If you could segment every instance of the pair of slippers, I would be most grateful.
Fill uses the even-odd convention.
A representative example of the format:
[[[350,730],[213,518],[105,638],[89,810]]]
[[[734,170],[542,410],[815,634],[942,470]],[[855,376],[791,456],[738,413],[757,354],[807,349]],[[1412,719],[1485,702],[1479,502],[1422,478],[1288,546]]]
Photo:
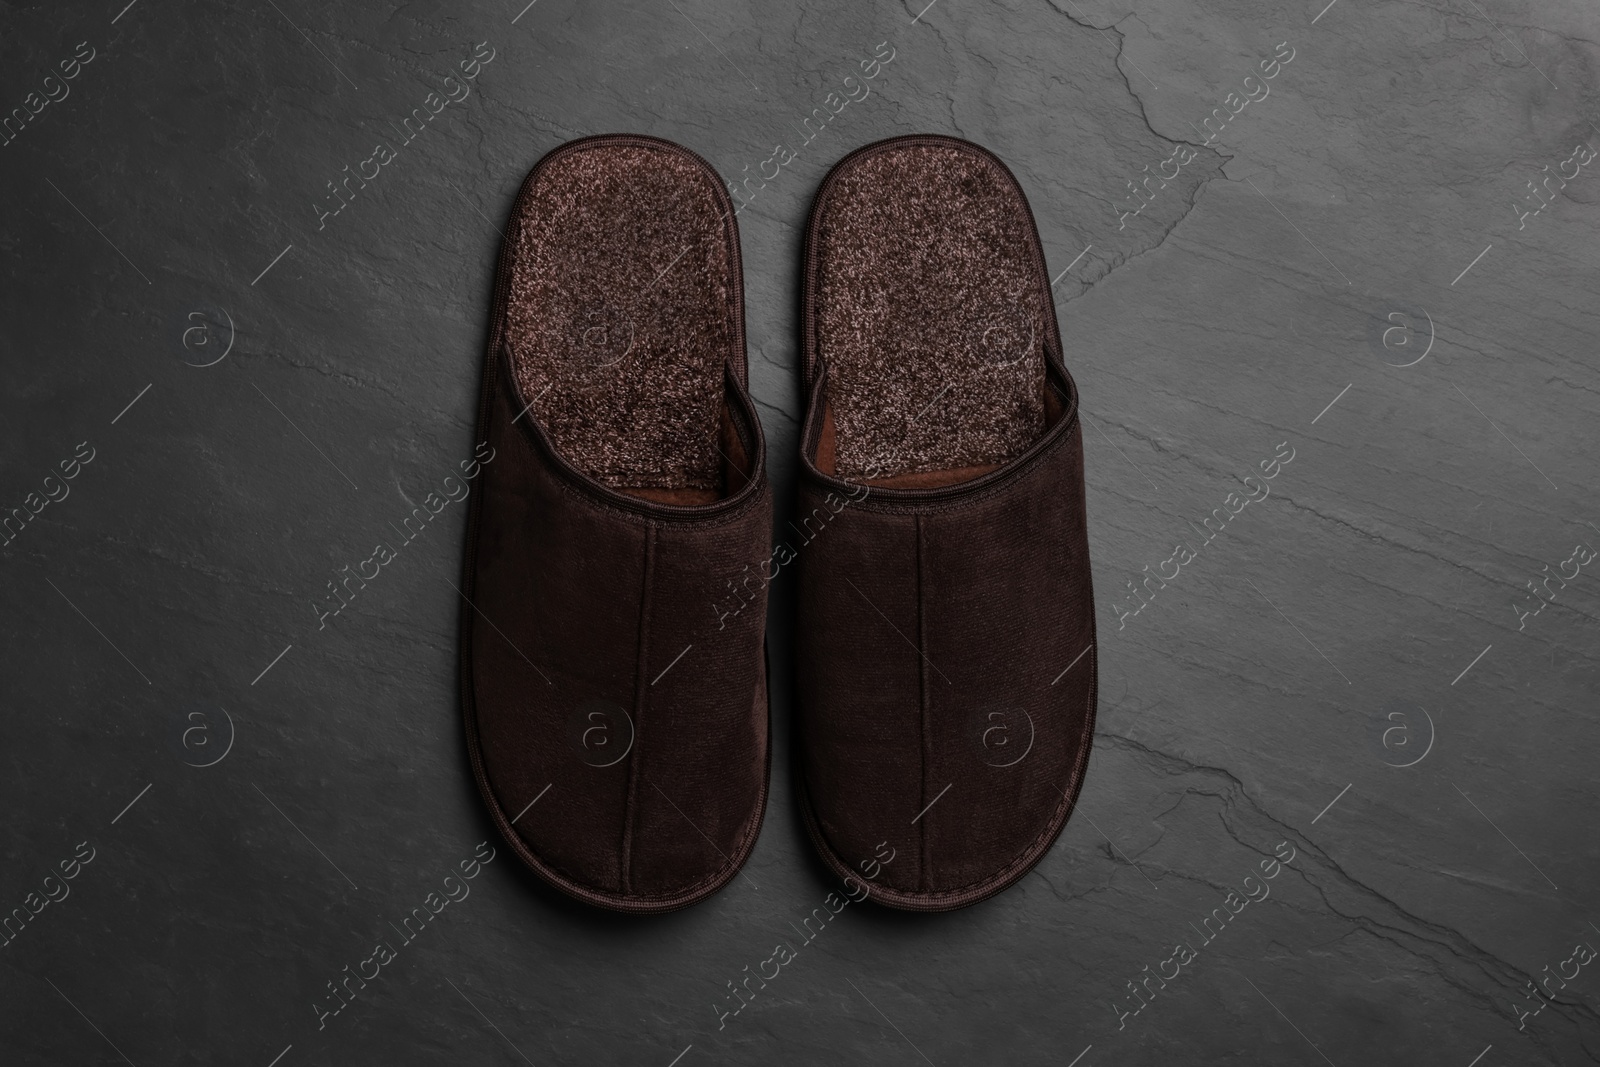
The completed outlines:
[[[768,585],[786,570],[797,575],[795,768],[803,820],[825,865],[883,905],[935,912],[973,904],[1015,883],[1046,853],[1068,818],[1088,763],[1096,700],[1095,637],[1076,388],[1064,366],[1047,271],[1031,211],[1015,178],[992,153],[937,135],[894,138],[852,152],[831,171],[816,197],[805,236],[802,316],[805,396],[797,511],[774,542],[764,439],[747,383],[741,255],[733,209],[723,182],[701,157],[673,143],[637,135],[571,141],[536,165],[515,199],[498,268],[478,424],[492,450],[469,514],[462,626],[462,699],[471,765],[486,805],[513,852],[552,886],[590,905],[631,913],[667,912],[705,899],[733,878],[752,850],[766,805],[770,764],[765,628]]]

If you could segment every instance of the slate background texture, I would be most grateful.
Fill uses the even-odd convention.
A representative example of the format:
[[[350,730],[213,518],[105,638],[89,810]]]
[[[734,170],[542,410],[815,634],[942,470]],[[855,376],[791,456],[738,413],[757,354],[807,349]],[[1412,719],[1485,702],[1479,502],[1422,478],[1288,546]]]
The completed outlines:
[[[1147,0],[734,3],[685,0],[350,4],[97,2],[0,4],[0,111],[46,103],[2,146],[0,508],[20,507],[84,441],[94,457],[4,548],[0,910],[39,908],[0,951],[0,1059],[9,1064],[924,1064],[1579,1064],[1600,1059],[1600,975],[1573,946],[1598,944],[1596,568],[1530,589],[1600,542],[1596,499],[1599,174],[1546,181],[1600,141],[1600,11],[1583,0]],[[1077,813],[1038,869],[998,899],[937,917],[850,906],[735,1017],[728,991],[835,888],[811,856],[790,795],[792,589],[773,588],[773,802],[746,874],[704,905],[645,921],[592,912],[549,893],[504,851],[336,1016],[329,990],[492,831],[467,772],[457,706],[456,594],[466,509],[453,505],[325,629],[310,604],[470,453],[498,232],[521,178],[553,146],[592,132],[641,132],[683,142],[733,180],[753,174],[883,41],[895,57],[741,212],[752,375],[780,502],[791,498],[797,425],[797,285],[801,228],[819,178],[847,150],[898,133],[945,132],[986,144],[1014,168],[1036,211],[1084,413],[1103,693],[1094,755]],[[320,230],[316,204],[482,41],[495,56],[428,128]],[[1130,590],[1285,441],[1294,460],[1136,615]],[[1284,842],[1295,859],[1209,944],[1195,926]],[[1285,41],[1294,56],[1206,147],[1202,123]],[[1195,156],[1134,216],[1129,195],[1183,143]],[[1184,939],[1198,952],[1147,1004],[1129,998]],[[82,43],[95,55],[69,82],[44,82]],[[45,876],[92,848],[70,882]]]

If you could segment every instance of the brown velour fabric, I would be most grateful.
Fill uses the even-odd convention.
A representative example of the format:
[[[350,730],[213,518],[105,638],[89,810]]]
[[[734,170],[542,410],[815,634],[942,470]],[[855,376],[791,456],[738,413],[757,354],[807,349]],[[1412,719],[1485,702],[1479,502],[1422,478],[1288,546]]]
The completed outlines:
[[[713,168],[687,149],[655,138],[616,135],[574,141],[550,153],[531,171],[515,201],[500,259],[479,415],[480,437],[493,447],[470,511],[461,632],[463,708],[471,765],[486,805],[514,852],[547,882],[586,903],[626,912],[661,912],[694,904],[732,879],[752,849],[765,807],[768,778],[768,714],[764,649],[765,589],[737,612],[717,612],[727,580],[770,555],[771,507],[761,430],[747,390],[740,251],[732,206]]]
[[[800,515],[827,523],[798,554],[797,757],[804,819],[823,860],[840,876],[876,873],[866,884],[873,900],[908,910],[941,911],[976,903],[1016,882],[1044,855],[1066,822],[1086,772],[1096,706],[1095,632],[1076,386],[1064,366],[1047,273],[1030,208],[1010,171],[993,155],[967,141],[915,135],[869,145],[840,161],[817,194],[806,235],[803,320],[807,412],[801,440]]]

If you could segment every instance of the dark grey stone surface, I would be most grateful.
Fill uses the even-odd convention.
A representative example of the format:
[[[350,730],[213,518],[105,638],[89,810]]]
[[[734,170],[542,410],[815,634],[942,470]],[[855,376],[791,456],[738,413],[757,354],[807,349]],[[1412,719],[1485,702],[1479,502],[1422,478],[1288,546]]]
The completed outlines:
[[[1600,14],[1585,0],[1195,1],[1032,0],[718,5],[711,1],[363,4],[101,2],[4,4],[0,110],[25,109],[0,148],[5,197],[0,507],[43,508],[4,540],[3,909],[24,908],[0,952],[0,1059],[9,1064],[679,1063],[1430,1064],[1452,1067],[1595,1062],[1600,1036],[1596,909],[1597,572],[1573,546],[1597,545],[1599,178],[1579,144],[1600,145]],[[733,180],[758,173],[780,144],[798,153],[741,211],[753,377],[782,501],[794,481],[799,230],[819,178],[851,147],[923,130],[979,140],[1013,166],[1036,210],[1083,406],[1104,691],[1096,750],[1077,814],[1039,868],[1003,896],[957,914],[915,917],[850,905],[736,1016],[727,983],[758,969],[831,890],[800,831],[789,787],[791,590],[773,591],[774,799],[746,876],[693,910],[644,921],[589,912],[544,889],[502,850],[410,943],[394,927],[492,832],[468,778],[456,703],[456,622],[465,508],[455,504],[321,630],[314,602],[469,454],[498,228],[525,171],[564,139],[622,130],[688,144]],[[798,126],[883,41],[895,58],[807,144]],[[396,955],[337,1015],[329,988],[388,939]],[[328,189],[382,143],[395,154],[337,215]],[[394,128],[431,93],[463,90],[407,145]],[[1233,494],[1264,490],[1208,541],[1197,527]],[[1202,920],[1250,885],[1258,896],[1207,941]],[[483,41],[493,56],[469,82],[443,82]],[[1294,456],[1270,482],[1241,483],[1280,447]],[[1292,860],[1270,881],[1244,882],[1279,846]],[[1144,568],[1173,576],[1135,616]],[[1178,969],[1146,1005],[1126,983]],[[1138,216],[1129,182],[1159,173]]]

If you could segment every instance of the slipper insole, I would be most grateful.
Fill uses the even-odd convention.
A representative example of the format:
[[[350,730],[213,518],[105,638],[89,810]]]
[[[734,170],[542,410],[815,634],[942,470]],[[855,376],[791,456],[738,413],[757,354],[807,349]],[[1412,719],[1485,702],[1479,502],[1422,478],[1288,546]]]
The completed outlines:
[[[560,454],[577,469],[611,488],[670,503],[700,503],[718,497],[724,471],[717,444],[724,393],[724,369],[737,329],[725,198],[704,163],[664,146],[613,143],[584,146],[552,159],[542,171],[517,231],[508,302],[507,342],[520,393]]]
[[[1043,343],[1047,322],[1033,249],[1037,239],[1025,200],[1011,176],[989,155],[969,146],[922,143],[889,147],[844,164],[818,207],[815,295],[816,352],[827,367],[834,473],[853,480],[907,484],[944,484],[979,475],[1022,453],[1045,427]]]

